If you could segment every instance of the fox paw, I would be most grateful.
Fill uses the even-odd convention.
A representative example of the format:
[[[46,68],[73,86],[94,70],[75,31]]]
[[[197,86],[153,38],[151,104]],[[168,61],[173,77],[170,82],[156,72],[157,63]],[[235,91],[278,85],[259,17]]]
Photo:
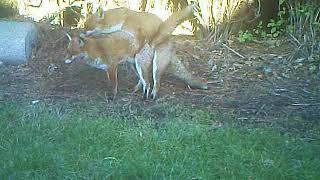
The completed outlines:
[[[150,88],[150,84],[145,84],[147,85],[143,86],[143,91],[142,96],[143,94],[144,99],[148,99],[149,98]]]

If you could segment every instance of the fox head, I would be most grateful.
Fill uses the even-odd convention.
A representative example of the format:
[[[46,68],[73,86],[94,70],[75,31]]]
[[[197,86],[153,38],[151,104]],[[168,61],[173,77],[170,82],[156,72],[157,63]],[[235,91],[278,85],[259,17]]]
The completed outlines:
[[[72,61],[80,58],[84,58],[80,55],[83,54],[83,50],[82,52],[85,42],[85,41],[82,37],[78,36],[72,36],[72,37],[68,34],[65,35],[69,38],[69,42],[67,46],[67,55],[65,59],[68,59]]]
[[[72,55],[77,54],[81,52],[81,49],[84,45],[84,40],[80,37],[76,36],[72,36],[72,37],[68,34],[65,35],[68,37],[69,41],[67,48],[67,53]]]
[[[79,36],[75,36],[71,38],[71,36],[67,35],[70,41],[67,47],[67,56],[65,59],[65,63],[71,63],[74,61],[81,61],[91,66],[102,70],[107,71],[108,65],[104,63],[101,59],[99,51],[99,49],[96,49],[96,45],[95,40],[86,39],[84,36],[83,38],[81,33],[79,38]],[[91,57],[87,54],[86,49],[90,51],[88,52],[91,53]],[[88,47],[92,47],[94,49],[88,49]],[[85,43],[89,43],[89,45],[85,45]]]

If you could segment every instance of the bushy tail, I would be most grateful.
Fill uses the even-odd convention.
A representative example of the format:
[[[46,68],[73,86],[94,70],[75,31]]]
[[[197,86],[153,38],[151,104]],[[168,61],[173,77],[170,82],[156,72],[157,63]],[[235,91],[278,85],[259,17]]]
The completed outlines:
[[[157,33],[154,37],[151,43],[152,46],[154,47],[159,44],[163,42],[168,39],[177,26],[192,16],[196,6],[195,4],[192,4],[188,6],[180,11],[174,13],[166,20],[161,24]]]
[[[206,90],[208,89],[208,84],[198,77],[195,76],[190,73],[185,66],[181,61],[176,55],[173,55],[171,59],[171,65],[173,74],[179,78],[187,84],[191,86],[191,88],[201,89]]]

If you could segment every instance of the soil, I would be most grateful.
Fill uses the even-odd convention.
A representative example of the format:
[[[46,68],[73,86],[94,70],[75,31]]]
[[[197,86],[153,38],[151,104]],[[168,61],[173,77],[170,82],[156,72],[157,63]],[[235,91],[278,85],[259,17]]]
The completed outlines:
[[[199,41],[184,37],[175,37],[178,55],[193,73],[208,81],[210,90],[201,90],[191,89],[178,79],[169,73],[163,77],[158,99],[154,101],[143,99],[141,93],[132,93],[137,80],[134,74],[126,64],[121,65],[119,69],[119,91],[117,99],[113,101],[109,99],[112,91],[105,72],[90,67],[80,62],[68,64],[64,63],[68,41],[62,29],[42,25],[40,29],[38,45],[35,49],[32,58],[27,64],[16,66],[0,65],[0,102],[10,100],[36,101],[56,101],[60,100],[79,101],[85,101],[89,99],[108,102],[109,106],[115,103],[114,108],[131,103],[144,108],[166,101],[172,101],[212,111],[232,112],[240,123],[257,123],[271,118],[297,117],[305,119],[309,124],[317,124],[320,116],[320,78],[294,69],[288,61],[293,49],[286,39],[279,40],[276,46],[265,43],[249,43],[241,44],[229,41],[227,47],[220,43],[216,44],[209,42]],[[241,58],[238,53],[246,58]]]

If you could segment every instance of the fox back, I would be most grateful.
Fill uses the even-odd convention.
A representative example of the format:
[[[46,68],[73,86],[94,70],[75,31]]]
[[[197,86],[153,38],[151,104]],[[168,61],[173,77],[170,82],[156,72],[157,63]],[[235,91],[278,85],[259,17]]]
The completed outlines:
[[[102,17],[100,18],[95,15],[90,15],[86,22],[85,21],[84,30],[91,30],[97,28],[111,28],[120,24],[122,24],[122,31],[126,32],[130,32],[140,43],[141,48],[145,42],[150,42],[157,33],[159,28],[162,21],[160,18],[153,14],[145,12],[138,12],[131,10],[127,8],[115,8],[117,9],[112,9],[104,12]]]

